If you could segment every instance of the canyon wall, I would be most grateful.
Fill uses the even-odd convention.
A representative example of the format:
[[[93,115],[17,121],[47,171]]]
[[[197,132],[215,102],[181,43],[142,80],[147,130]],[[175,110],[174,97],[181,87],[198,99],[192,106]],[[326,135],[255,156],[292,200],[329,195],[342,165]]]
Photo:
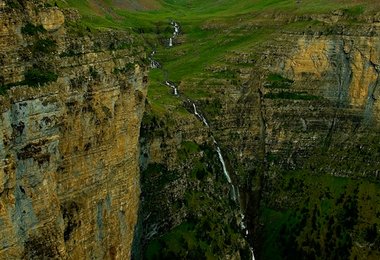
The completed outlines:
[[[196,214],[202,223],[207,217],[207,212],[222,212],[212,188],[219,185],[228,191],[228,183],[219,177],[222,169],[209,170],[218,158],[210,156],[206,160],[209,167],[199,167],[199,158],[207,154],[216,154],[209,139],[212,134],[221,148],[234,183],[240,188],[241,207],[248,216],[248,225],[254,241],[253,245],[257,259],[297,259],[318,257],[331,258],[377,257],[380,238],[377,228],[380,208],[376,206],[378,202],[379,134],[378,72],[379,68],[378,51],[380,47],[378,21],[377,17],[363,17],[353,22],[351,17],[339,13],[319,16],[290,17],[285,14],[254,21],[241,19],[233,25],[221,25],[224,33],[233,36],[234,32],[248,35],[264,27],[271,36],[242,50],[230,50],[214,64],[210,63],[200,74],[193,78],[187,78],[180,82],[179,91],[184,96],[203,92],[196,101],[198,108],[207,119],[211,129],[194,122],[193,110],[186,102],[182,103],[189,115],[185,117],[182,111],[168,110],[164,116],[148,111],[142,133],[144,148],[143,161],[152,163],[142,177],[144,202],[147,209],[160,204],[159,210],[150,212],[146,209],[143,226],[146,240],[151,240],[148,249],[159,245],[170,253],[169,240],[177,236],[176,229]],[[188,206],[194,190],[199,191],[199,206],[195,209]],[[246,257],[243,249],[236,246],[230,249],[235,257]],[[161,188],[157,190],[152,189],[152,180],[146,176],[156,177]],[[217,235],[226,250],[230,244]],[[205,24],[203,30],[215,30],[211,25]],[[235,218],[224,213],[232,224]],[[228,259],[232,255],[224,252],[224,258]],[[207,204],[206,200],[214,200],[214,205]],[[206,169],[204,176],[198,169]],[[183,249],[191,245],[184,243]]]
[[[146,92],[146,76],[145,55],[140,39],[125,31],[97,31],[81,25],[78,13],[72,10],[59,10],[40,1],[25,1],[17,5],[10,1],[6,1],[0,14],[1,81],[3,92],[0,101],[0,258],[9,259],[21,258],[34,259],[48,258],[93,259],[129,259],[130,255],[139,202],[140,188],[139,184],[138,145],[140,122],[143,114]]]

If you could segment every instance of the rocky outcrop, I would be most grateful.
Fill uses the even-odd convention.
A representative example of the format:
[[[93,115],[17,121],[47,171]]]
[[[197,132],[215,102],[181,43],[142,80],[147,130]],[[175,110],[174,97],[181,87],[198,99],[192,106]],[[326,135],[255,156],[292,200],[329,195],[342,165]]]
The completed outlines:
[[[127,32],[108,31],[102,32],[78,32],[75,26],[78,21],[70,21],[73,28],[65,26],[62,12],[56,8],[44,7],[36,8],[30,0],[22,10],[10,5],[0,16],[2,79],[1,85],[4,95],[0,97],[0,230],[0,258],[8,259],[21,258],[33,259],[50,258],[67,258],[74,259],[93,258],[130,259],[132,241],[137,217],[140,189],[139,182],[138,145],[140,122],[143,115],[146,91],[146,77],[145,52],[136,42],[140,40]]]

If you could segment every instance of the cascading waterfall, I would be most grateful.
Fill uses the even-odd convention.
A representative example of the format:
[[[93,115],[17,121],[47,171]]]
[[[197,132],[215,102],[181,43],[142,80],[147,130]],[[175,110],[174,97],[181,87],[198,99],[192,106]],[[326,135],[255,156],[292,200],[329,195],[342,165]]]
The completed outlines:
[[[194,114],[203,122],[205,126],[209,127],[207,120],[200,114],[198,112],[195,104],[193,103],[192,103],[194,111]]]
[[[169,81],[165,81],[165,84],[173,89],[173,92],[175,96],[178,96],[179,95],[177,86],[173,83]]]
[[[219,159],[222,165],[223,172],[228,182],[231,186],[232,190],[232,198],[235,202],[236,200],[236,189],[233,183],[226,167],[226,166],[221,150],[216,141],[214,137],[215,136],[211,136],[217,151]],[[209,125],[207,121],[204,116],[200,113],[199,113],[195,104],[196,103],[192,103],[192,105],[194,109],[194,114],[202,121],[205,126],[209,128]]]
[[[156,53],[157,52],[153,51],[152,52],[149,56],[150,66],[153,69],[160,68],[161,66],[159,62],[155,60],[154,61],[154,56]]]
[[[174,21],[172,21],[171,24],[174,28],[174,29],[173,35],[174,37],[178,35],[180,31],[180,27],[178,23]]]
[[[174,29],[172,37],[169,38],[169,47],[173,47],[173,42],[174,38],[175,38],[179,35],[180,31],[180,27],[178,23],[174,21],[173,20],[170,24],[172,25]]]
[[[216,146],[216,150],[218,154],[220,162],[221,162],[223,170],[224,175],[226,176],[227,180],[231,186],[232,190],[232,198],[236,203],[236,190],[235,186],[232,182],[229,174],[226,167],[224,159],[221,152],[220,148],[217,144],[215,140],[214,139],[214,143]]]
[[[212,139],[216,148],[216,152],[218,153],[219,160],[222,166],[223,172],[228,182],[231,186],[231,190],[232,196],[233,201],[237,202],[239,192],[236,192],[237,189],[233,183],[226,166],[221,150],[213,135],[212,134]],[[173,47],[173,40],[180,32],[180,27],[178,23],[172,20],[171,24],[174,28],[173,36],[169,40],[169,47]],[[206,119],[198,110],[194,102],[189,101],[187,102],[191,102],[194,110],[194,115],[199,118],[206,127],[209,128],[209,125]],[[245,221],[245,215],[242,213],[240,213],[241,220],[240,227],[247,237],[249,233]],[[173,82],[166,80],[165,84],[173,89],[173,93],[176,97],[179,95],[177,87]],[[255,260],[253,249],[250,245],[249,249],[252,256],[252,260]],[[155,53],[154,51],[151,56],[153,57]]]

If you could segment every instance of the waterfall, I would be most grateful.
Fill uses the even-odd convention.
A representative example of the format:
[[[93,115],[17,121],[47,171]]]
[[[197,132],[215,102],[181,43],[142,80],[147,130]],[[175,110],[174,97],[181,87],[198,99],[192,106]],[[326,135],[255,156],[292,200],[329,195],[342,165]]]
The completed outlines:
[[[223,172],[228,182],[231,186],[232,190],[232,197],[235,202],[236,200],[236,189],[232,182],[231,178],[226,167],[226,165],[220,148],[215,140],[213,136],[212,135],[212,139],[216,147],[216,151],[217,151],[220,163],[221,163]],[[194,113],[203,123],[206,127],[209,127],[209,125],[207,121],[203,115],[199,113],[195,104],[196,103],[192,103],[194,111]]]
[[[229,183],[231,184],[232,182],[228,172],[226,168],[225,162],[221,153],[221,151],[219,147],[218,145],[216,149],[219,157],[220,162],[221,162],[224,175],[225,175],[228,182]]]
[[[249,247],[252,257],[252,260],[255,260],[253,249],[252,247]]]
[[[175,22],[172,22],[172,24],[174,28],[173,37],[174,35],[174,37],[178,35],[180,30],[179,24]]]
[[[154,56],[156,52],[153,50],[151,54],[149,56],[150,66],[152,69],[159,68],[161,67],[160,63],[158,61],[154,60]]]
[[[232,182],[231,178],[226,167],[224,159],[220,148],[215,140],[213,136],[212,137],[212,138],[216,147],[216,151],[217,151],[219,158],[220,163],[221,161],[223,172],[228,182],[231,186],[232,190],[232,198],[235,202],[236,200],[236,190],[235,186]]]
[[[165,84],[173,89],[173,92],[175,96],[178,96],[179,95],[177,87],[174,85],[175,84],[168,81],[165,81]]]
[[[159,68],[160,67],[160,63],[152,59],[151,62],[150,66],[151,66],[152,69]]]
[[[192,104],[194,109],[194,114],[202,121],[205,126],[209,127],[209,125],[207,121],[203,116],[204,115],[199,114],[197,110],[196,106],[193,102]]]
[[[169,38],[169,45],[167,46],[172,47],[173,47],[173,42],[174,38],[175,38],[179,35],[180,31],[180,27],[178,23],[174,21],[173,20],[170,24],[172,25],[174,30],[172,35],[173,36]]]
[[[232,182],[232,180],[229,174],[220,148],[213,135],[211,137],[216,148],[216,150],[218,154],[219,160],[222,166],[223,172],[227,180],[231,187],[232,191],[231,190],[232,195],[232,199],[236,202],[238,197],[238,193],[235,186]],[[194,110],[194,114],[202,121],[205,126],[209,127],[207,120],[204,117],[197,109],[195,103],[192,103],[192,104]],[[248,237],[249,232],[245,223],[245,216],[242,212],[241,215],[241,223],[240,223],[242,231],[244,231],[246,237],[247,235]],[[250,245],[249,248],[252,256],[252,260],[255,260],[253,249]]]

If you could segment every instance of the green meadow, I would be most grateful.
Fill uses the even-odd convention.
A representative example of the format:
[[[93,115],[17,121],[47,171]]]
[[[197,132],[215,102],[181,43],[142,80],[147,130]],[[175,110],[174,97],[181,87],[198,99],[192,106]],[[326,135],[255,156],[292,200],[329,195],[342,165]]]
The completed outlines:
[[[303,0],[298,3],[294,0],[256,0],[248,1],[234,0],[204,1],[196,0],[128,1],[123,2],[142,2],[151,8],[136,10],[128,8],[128,4],[121,6],[110,0],[106,1],[94,0],[81,1],[75,0],[59,1],[50,1],[51,6],[56,3],[59,7],[72,7],[78,9],[82,17],[80,24],[73,25],[83,29],[98,30],[114,29],[123,30],[129,30],[141,34],[145,39],[147,46],[147,54],[154,49],[158,51],[155,58],[163,65],[163,69],[155,69],[151,71],[148,98],[154,108],[162,111],[168,108],[173,109],[173,104],[179,103],[178,98],[173,97],[170,89],[162,84],[167,77],[172,81],[182,85],[197,79],[206,80],[215,76],[206,70],[208,66],[215,64],[223,65],[226,54],[233,51],[244,51],[274,37],[279,30],[285,27],[295,27],[301,25],[283,24],[273,21],[268,15],[274,14],[295,15],[313,13],[324,13],[338,9],[342,9],[354,16],[373,9],[366,7],[378,4],[361,1],[322,1]],[[179,22],[181,27],[181,34],[175,41],[175,48],[167,48],[167,41],[174,31],[169,22],[173,20]],[[179,90],[184,96],[201,98],[207,97],[209,93],[194,83],[197,89],[191,89]],[[247,28],[250,23],[256,23],[260,24],[259,28],[253,29]],[[301,26],[305,26],[304,22]]]

